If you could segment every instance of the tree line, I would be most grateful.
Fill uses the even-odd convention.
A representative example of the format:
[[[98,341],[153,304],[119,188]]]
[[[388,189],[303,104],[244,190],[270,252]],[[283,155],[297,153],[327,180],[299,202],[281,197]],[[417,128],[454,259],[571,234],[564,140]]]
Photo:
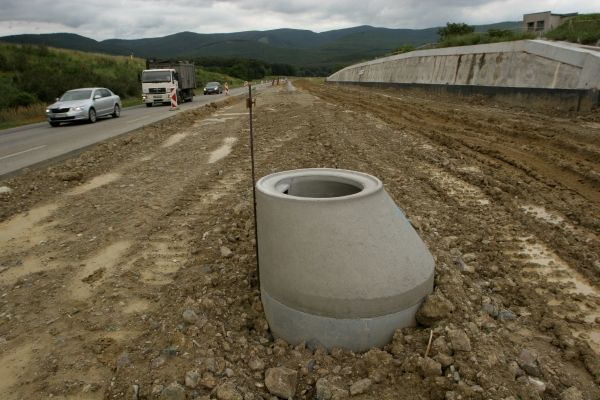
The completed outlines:
[[[339,67],[327,66],[303,66],[297,67],[291,64],[277,63],[271,63],[255,59],[215,57],[201,57],[194,59],[195,64],[209,71],[231,76],[247,81],[260,79],[270,76],[324,76],[329,75],[339,69]]]

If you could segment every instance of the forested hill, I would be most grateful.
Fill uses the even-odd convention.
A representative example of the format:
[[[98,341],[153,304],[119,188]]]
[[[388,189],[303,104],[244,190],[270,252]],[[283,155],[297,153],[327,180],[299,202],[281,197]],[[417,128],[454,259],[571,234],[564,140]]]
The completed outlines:
[[[174,58],[229,57],[258,59],[271,63],[289,64],[296,67],[315,66],[340,66],[384,55],[405,44],[417,46],[438,41],[438,28],[419,29],[392,29],[367,26],[349,28],[318,33],[306,30],[283,29],[215,34],[201,34],[190,32],[184,32],[162,37],[128,40],[114,39],[98,41],[75,34],[60,33],[52,34],[30,34],[0,37],[0,41],[4,42],[24,44],[35,44],[82,51],[106,53],[116,55],[132,55],[145,58]],[[521,22],[505,22],[496,24],[476,26],[477,30],[484,31],[491,28],[514,29],[520,26]]]

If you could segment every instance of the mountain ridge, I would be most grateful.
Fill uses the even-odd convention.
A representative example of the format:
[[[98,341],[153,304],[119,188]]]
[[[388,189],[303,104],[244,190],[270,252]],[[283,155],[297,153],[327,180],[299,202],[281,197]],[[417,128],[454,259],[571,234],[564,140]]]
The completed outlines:
[[[438,41],[438,27],[422,29],[405,29],[383,28],[363,25],[317,33],[309,30],[284,28],[262,31],[257,30],[226,33],[203,34],[187,31],[180,32],[160,37],[133,39],[107,39],[99,41],[72,33],[26,34],[0,37],[0,42],[19,44],[41,45],[90,52],[106,53],[116,55],[133,55],[146,58],[170,58],[233,57],[257,59],[272,63],[282,63],[298,66],[340,66],[385,55],[404,44],[418,46]],[[477,31],[484,31],[488,29],[516,29],[522,26],[520,22],[507,21],[494,24],[475,26]]]

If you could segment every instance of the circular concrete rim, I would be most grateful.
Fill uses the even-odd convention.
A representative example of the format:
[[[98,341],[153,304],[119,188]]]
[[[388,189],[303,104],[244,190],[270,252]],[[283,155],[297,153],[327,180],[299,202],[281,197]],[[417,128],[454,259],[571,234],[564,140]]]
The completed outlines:
[[[260,192],[267,196],[285,200],[315,202],[328,202],[361,198],[368,196],[383,190],[383,184],[379,179],[371,175],[365,173],[349,170],[329,168],[307,168],[301,169],[278,172],[266,176],[258,180],[256,184],[256,189]],[[343,183],[361,188],[357,193],[343,196],[331,197],[304,197],[285,194],[281,189],[286,180],[291,180],[298,177],[319,177],[324,178],[333,182]]]

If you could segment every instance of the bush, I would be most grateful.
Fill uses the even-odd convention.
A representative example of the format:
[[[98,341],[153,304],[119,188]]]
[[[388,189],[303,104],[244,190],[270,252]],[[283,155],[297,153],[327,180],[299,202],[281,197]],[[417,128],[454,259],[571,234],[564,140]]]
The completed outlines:
[[[584,44],[596,44],[600,39],[600,14],[584,14],[576,16],[566,21],[556,28],[546,34],[545,36],[550,39],[561,40]]]
[[[36,97],[29,93],[25,92],[18,92],[13,95],[9,97],[8,104],[9,107],[21,107],[30,105],[36,103],[37,101]]]
[[[455,36],[461,36],[468,35],[474,32],[475,28],[464,23],[452,23],[448,22],[445,27],[439,29],[438,33],[440,36],[440,41],[443,41],[450,37]]]

